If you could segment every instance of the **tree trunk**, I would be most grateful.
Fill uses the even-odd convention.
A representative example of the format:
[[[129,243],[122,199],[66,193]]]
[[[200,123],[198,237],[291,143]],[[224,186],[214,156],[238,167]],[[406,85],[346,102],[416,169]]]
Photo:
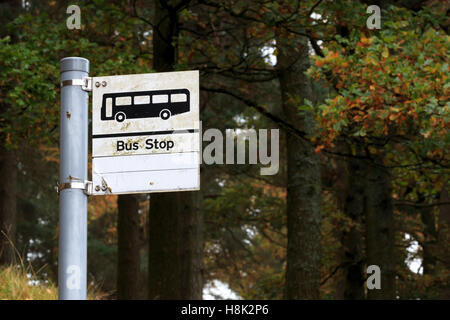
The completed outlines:
[[[139,239],[140,225],[138,210],[139,210],[139,203],[136,195],[120,195],[118,198],[118,253],[117,292],[117,299],[124,300],[136,299],[140,298],[139,293],[140,257],[140,243]]]
[[[383,157],[378,155],[376,163],[368,164],[366,187],[366,244],[367,264],[380,266],[381,273],[381,289],[374,289],[368,290],[368,299],[395,299],[395,266],[394,251],[395,241],[394,234],[393,205],[391,195],[391,178],[389,173],[386,169],[381,167]]]
[[[200,192],[171,192],[151,195],[149,217],[149,299],[201,299],[203,282],[202,277],[202,223],[201,196]],[[153,34],[154,69],[159,72],[173,71],[177,58],[177,54],[175,45],[178,32],[177,12],[173,7],[180,1],[169,1],[163,6],[160,1],[156,1],[155,10],[155,24],[158,28]]]
[[[448,182],[447,185],[444,185],[441,191],[440,196],[440,202],[448,203],[440,206],[439,218],[438,219],[438,237],[439,259],[442,263],[443,272],[446,272],[448,275],[448,270],[450,266],[450,252],[449,248],[450,238],[450,203],[450,197],[448,191]],[[441,299],[450,300],[450,285],[447,277],[447,282],[440,286],[439,291],[439,298]]]
[[[19,15],[23,8],[22,7],[22,0],[3,0],[1,1],[0,2],[0,21],[2,22],[0,25],[0,38],[2,38],[8,35],[8,33],[7,24],[12,21]]]
[[[328,188],[333,191],[337,206],[337,209],[345,215],[346,196],[342,196],[348,194],[349,176],[348,159],[343,157],[334,158],[335,166],[331,165],[322,167],[322,188],[325,188],[324,180],[331,179],[335,179]],[[347,265],[344,263],[347,261],[346,252],[346,248],[343,239],[345,229],[341,227],[333,229],[333,236],[340,241],[340,248],[334,252],[336,268],[338,268],[334,277],[335,279],[333,284],[334,292],[333,298],[337,300],[341,300],[345,299],[345,293],[347,278]],[[348,153],[348,145],[342,142],[338,142],[336,149],[337,152]],[[332,170],[328,174],[324,170]]]
[[[423,251],[423,260],[422,264],[423,268],[423,274],[431,275],[435,274],[436,258],[437,258],[438,232],[436,228],[436,223],[433,210],[433,207],[424,207],[419,209],[420,211],[420,215],[423,226],[423,234],[424,238],[421,244]],[[424,195],[419,194],[419,203],[426,204]]]
[[[200,236],[201,220],[198,198],[194,192],[180,192],[176,193],[163,193],[151,196],[151,215],[149,221],[149,299],[202,299],[202,279],[201,275],[202,267],[202,244]]]
[[[365,277],[364,273],[363,242],[363,235],[361,231],[364,213],[365,197],[364,198],[365,163],[360,159],[349,158],[347,161],[347,182],[346,187],[347,191],[344,206],[344,213],[346,217],[350,219],[351,223],[350,229],[342,231],[342,237],[341,241],[344,248],[344,273],[345,277],[344,292],[344,299],[359,300],[364,299],[364,285]]]
[[[313,145],[287,132],[287,165],[288,169],[287,186],[287,225],[288,235],[286,281],[286,299],[318,299],[320,286],[320,264],[321,252],[320,248],[321,236],[321,200],[320,161],[319,157],[314,151]],[[303,38],[295,49],[287,45],[288,40],[277,39],[279,53],[277,67],[279,71],[279,79],[281,88],[283,112],[292,125],[307,133],[312,133],[315,124],[313,112],[299,112],[297,108],[305,98],[312,101],[311,81],[304,73],[309,67],[309,57],[307,39]]]
[[[17,204],[16,200],[17,178],[17,162],[14,152],[4,147],[7,139],[3,133],[0,137],[0,179],[2,182],[0,188],[0,265],[8,265],[14,263],[15,259],[15,255],[14,244],[15,244]],[[6,0],[0,2],[0,21],[3,21],[0,25],[0,39],[8,35],[7,24],[19,15],[22,9],[22,0]],[[4,105],[0,105],[0,116],[10,106]]]
[[[13,151],[12,151],[0,146],[0,181],[3,181],[0,185],[0,265],[9,265],[15,263],[15,249],[14,249],[16,229],[16,210],[17,174],[16,160]],[[2,138],[2,144],[5,142]]]

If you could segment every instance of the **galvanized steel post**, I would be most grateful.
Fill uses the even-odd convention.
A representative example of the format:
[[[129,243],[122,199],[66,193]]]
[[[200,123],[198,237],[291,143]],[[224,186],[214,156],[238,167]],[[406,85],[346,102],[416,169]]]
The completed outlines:
[[[60,167],[59,190],[59,254],[58,275],[59,299],[68,300],[86,300],[87,287],[87,208],[88,198],[85,187],[88,176],[88,93],[83,88],[83,78],[88,77],[89,69],[89,60],[79,57],[67,57],[60,60],[61,84],[60,142]]]

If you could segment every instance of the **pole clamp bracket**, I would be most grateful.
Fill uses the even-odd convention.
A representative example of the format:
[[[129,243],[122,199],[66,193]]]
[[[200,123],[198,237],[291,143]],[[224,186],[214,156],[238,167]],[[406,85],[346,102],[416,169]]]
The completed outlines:
[[[76,79],[62,80],[60,84],[61,88],[65,86],[74,85],[80,85],[82,90],[87,91],[92,91],[92,77],[84,77],[81,79]]]
[[[58,182],[57,187],[57,191],[58,195],[62,190],[67,189],[79,189],[83,190],[85,194],[89,196],[93,194],[93,185],[92,181],[69,181],[71,182],[66,182],[59,184]]]

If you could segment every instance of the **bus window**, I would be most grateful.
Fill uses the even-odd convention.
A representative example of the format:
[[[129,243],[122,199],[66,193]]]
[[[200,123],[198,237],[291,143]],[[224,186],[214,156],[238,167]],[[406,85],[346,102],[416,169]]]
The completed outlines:
[[[168,95],[166,94],[164,95],[153,95],[153,104],[158,103],[167,103],[168,101]]]
[[[150,96],[135,96],[134,99],[134,104],[150,104]]]
[[[106,98],[106,117],[110,118],[111,116],[112,118],[112,98]]]
[[[127,105],[131,105],[131,97],[116,97],[116,106]]]
[[[187,95],[184,93],[180,93],[182,94],[171,94],[171,102],[186,102],[187,100]]]

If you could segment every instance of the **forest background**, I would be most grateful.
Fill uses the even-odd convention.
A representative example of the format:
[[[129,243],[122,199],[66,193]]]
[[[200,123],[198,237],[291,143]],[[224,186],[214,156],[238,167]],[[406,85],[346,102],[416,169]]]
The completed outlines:
[[[106,299],[198,299],[215,294],[222,299],[225,287],[242,299],[449,299],[450,228],[449,167],[449,1],[356,1],[180,0],[68,1],[2,0],[0,6],[0,268],[23,268],[33,286],[57,285],[58,231],[58,198],[55,187],[59,178],[59,62],[63,57],[78,56],[90,59],[90,76],[193,70],[200,70],[200,110],[203,129],[216,128],[223,132],[227,129],[280,129],[280,171],[274,176],[260,176],[260,165],[201,165],[201,191],[195,192],[90,197],[88,217],[88,283]],[[369,265],[379,265],[381,272],[381,290],[368,290],[366,284]],[[66,9],[74,3],[81,9],[81,29],[68,29]],[[380,7],[381,28],[369,28],[368,19],[375,19],[366,9],[372,4]]]

